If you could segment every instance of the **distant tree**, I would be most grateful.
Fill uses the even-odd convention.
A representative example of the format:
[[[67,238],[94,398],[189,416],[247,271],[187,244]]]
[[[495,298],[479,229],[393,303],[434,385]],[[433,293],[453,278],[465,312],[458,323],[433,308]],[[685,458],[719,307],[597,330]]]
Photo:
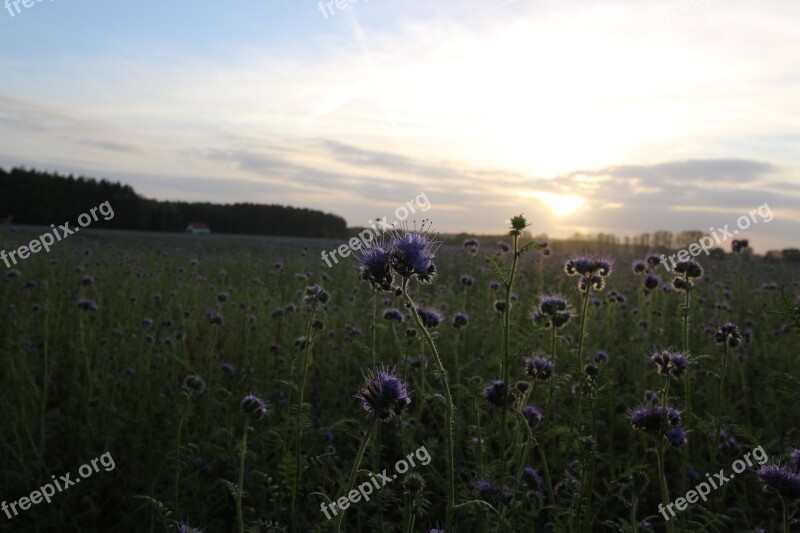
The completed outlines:
[[[783,249],[781,253],[784,261],[795,263],[800,263],[800,249],[792,248],[790,249]]]

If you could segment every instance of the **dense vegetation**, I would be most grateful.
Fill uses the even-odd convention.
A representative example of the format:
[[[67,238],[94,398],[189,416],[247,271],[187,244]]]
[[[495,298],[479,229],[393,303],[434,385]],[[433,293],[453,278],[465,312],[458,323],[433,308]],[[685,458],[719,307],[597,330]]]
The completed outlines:
[[[129,186],[102,180],[69,177],[33,170],[14,168],[9,171],[0,168],[0,219],[12,216],[14,224],[49,225],[71,221],[73,225],[77,216],[104,202],[109,202],[115,212],[111,220],[100,219],[92,225],[97,228],[174,232],[184,231],[189,223],[206,223],[214,233],[253,235],[275,235],[304,237],[343,238],[347,236],[346,223],[342,217],[313,210],[276,205],[266,205],[246,203],[226,204],[157,201],[141,197]]]
[[[679,497],[760,445],[772,462],[797,467],[799,374],[800,267],[737,253],[700,261],[704,272],[667,272],[642,255],[576,259],[557,248],[515,252],[513,228],[502,246],[476,242],[438,249],[432,283],[422,284],[425,256],[404,278],[396,261],[391,292],[380,292],[357,274],[355,260],[326,268],[318,258],[323,247],[304,242],[264,246],[216,240],[80,233],[2,273],[0,287],[0,495],[9,503],[108,451],[116,469],[99,472],[9,520],[0,513],[1,531],[178,531],[179,524],[216,532],[248,531],[333,531],[320,506],[345,496],[361,444],[366,442],[355,486],[369,479],[368,472],[394,472],[396,462],[424,446],[431,458],[347,509],[342,531],[443,531],[450,515],[451,531],[666,531],[777,531],[784,525],[780,496],[764,491],[757,464],[666,523],[657,506]],[[0,227],[0,249],[13,249],[34,234]],[[109,193],[81,199],[81,209],[132,191],[100,183]],[[663,404],[674,405],[681,415],[648,425]],[[445,419],[452,414],[452,468]],[[797,500],[786,494],[787,516],[797,512]],[[372,423],[381,410],[392,407],[388,422]],[[455,505],[448,514],[451,475]]]

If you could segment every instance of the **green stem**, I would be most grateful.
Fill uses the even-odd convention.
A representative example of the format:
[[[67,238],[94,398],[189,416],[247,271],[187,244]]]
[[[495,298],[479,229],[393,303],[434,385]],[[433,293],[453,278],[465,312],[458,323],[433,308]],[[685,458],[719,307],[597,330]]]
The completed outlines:
[[[658,463],[659,474],[663,506],[667,508],[670,502],[667,484],[665,475],[663,447],[661,443],[656,442],[656,452]],[[666,520],[665,525],[668,533],[673,533],[673,527],[671,522],[667,521]]]
[[[510,344],[511,294],[519,257],[518,252],[518,235],[512,234],[513,250],[513,254],[512,265],[510,275],[508,280],[505,284],[505,302],[503,328],[504,326],[502,379],[505,386],[509,386],[510,372]],[[505,458],[507,431],[508,399],[508,395],[504,395],[503,413],[501,419],[500,451],[503,461],[503,469],[505,472]]]
[[[347,488],[345,494],[349,494],[353,490],[358,471],[365,452],[366,447],[378,423],[378,419],[376,416],[373,420],[367,433],[361,442],[348,482]],[[344,517],[344,510],[340,509],[340,513],[337,515],[334,532],[339,533],[341,529],[342,522]]]
[[[239,471],[239,482],[237,487],[236,502],[236,507],[239,533],[244,533],[244,524],[242,503],[244,475],[244,469],[247,446],[248,422],[245,422],[241,450]]]
[[[294,453],[295,466],[292,486],[291,503],[291,511],[292,531],[297,531],[297,497],[299,482],[301,457],[300,459],[302,434],[302,419],[304,399],[304,394],[307,378],[309,366],[309,357],[312,341],[312,328],[316,312],[316,308],[312,308],[311,317],[308,324],[305,349],[303,361],[303,373],[301,383],[295,423],[296,425],[295,429],[294,442],[295,446]]]
[[[445,419],[447,446],[448,495],[446,531],[452,531],[453,515],[455,505],[455,485],[454,462],[454,431],[453,418],[454,408],[447,373],[443,365],[437,349],[428,329],[424,326],[418,313],[416,307],[407,290],[408,278],[404,278],[402,285],[402,294],[410,309],[418,330],[422,331],[434,359],[437,370],[440,375],[446,404]]]

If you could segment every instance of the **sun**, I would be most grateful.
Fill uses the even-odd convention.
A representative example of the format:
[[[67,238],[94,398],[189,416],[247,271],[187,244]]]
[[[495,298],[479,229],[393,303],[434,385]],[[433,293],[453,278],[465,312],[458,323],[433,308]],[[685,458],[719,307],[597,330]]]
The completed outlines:
[[[581,198],[575,195],[567,195],[548,192],[532,191],[524,191],[523,196],[530,198],[534,198],[543,202],[550,208],[555,216],[560,217],[568,215],[574,212],[584,206],[586,202]]]

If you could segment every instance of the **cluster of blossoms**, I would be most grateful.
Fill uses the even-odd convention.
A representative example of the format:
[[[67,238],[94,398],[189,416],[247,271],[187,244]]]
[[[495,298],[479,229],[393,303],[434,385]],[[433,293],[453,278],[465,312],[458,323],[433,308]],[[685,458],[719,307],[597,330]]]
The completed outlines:
[[[542,295],[537,309],[531,313],[530,318],[537,324],[544,327],[555,329],[563,328],[572,318],[574,313],[573,309],[569,307],[567,300],[563,296],[557,295]]]
[[[438,244],[424,228],[424,222],[423,227],[420,231],[399,230],[393,233],[388,246],[377,243],[363,250],[359,266],[362,279],[369,281],[375,288],[389,293],[394,290],[393,282],[395,274],[408,279],[416,276],[422,283],[430,283],[436,274],[436,268],[433,262],[435,255],[434,249]]]
[[[392,370],[382,367],[365,375],[365,384],[356,396],[361,402],[364,410],[383,421],[389,421],[393,416],[400,415],[411,402],[409,393],[404,382]]]
[[[651,435],[658,435],[663,431],[665,436],[669,439],[672,444],[677,446],[685,443],[685,432],[677,426],[681,421],[681,412],[677,409],[671,406],[649,405],[646,405],[635,408],[629,412],[630,421],[634,429],[645,432]]]
[[[499,408],[503,408],[506,404],[505,402],[512,404],[515,397],[515,393],[513,389],[507,385],[504,381],[497,379],[492,381],[484,390],[483,394],[487,401],[492,405]]]
[[[690,291],[694,286],[695,280],[703,275],[703,269],[700,264],[692,259],[689,259],[685,261],[680,261],[676,263],[672,271],[674,278],[672,284],[675,289],[679,291]]]
[[[305,304],[311,307],[315,307],[326,304],[330,297],[329,293],[316,284],[306,288],[305,291],[304,300]]]
[[[547,381],[552,377],[554,369],[554,363],[550,358],[543,356],[538,356],[534,358],[525,358],[524,365],[526,374],[536,380]]]
[[[657,365],[659,374],[664,376],[671,375],[672,377],[679,378],[683,377],[687,371],[689,364],[688,357],[684,354],[676,352],[664,351],[654,353],[649,359]]]
[[[480,247],[479,241],[473,238],[464,239],[463,246],[465,249],[471,256],[475,256],[478,252]]]
[[[568,259],[564,266],[565,273],[569,276],[580,276],[578,284],[578,288],[580,292],[587,292],[590,288],[596,291],[602,291],[605,287],[605,278],[612,273],[613,263],[608,259],[596,256],[580,256]]]
[[[735,324],[728,322],[719,328],[714,335],[715,342],[719,344],[725,344],[730,348],[734,349],[740,346],[742,342],[742,336],[738,328]]]
[[[260,420],[268,414],[268,404],[260,398],[251,394],[244,398],[241,404],[242,409],[245,415],[249,416],[251,420],[256,421]]]
[[[734,239],[731,243],[731,248],[733,253],[739,253],[744,249],[748,248],[749,244],[749,240],[742,240]]]

